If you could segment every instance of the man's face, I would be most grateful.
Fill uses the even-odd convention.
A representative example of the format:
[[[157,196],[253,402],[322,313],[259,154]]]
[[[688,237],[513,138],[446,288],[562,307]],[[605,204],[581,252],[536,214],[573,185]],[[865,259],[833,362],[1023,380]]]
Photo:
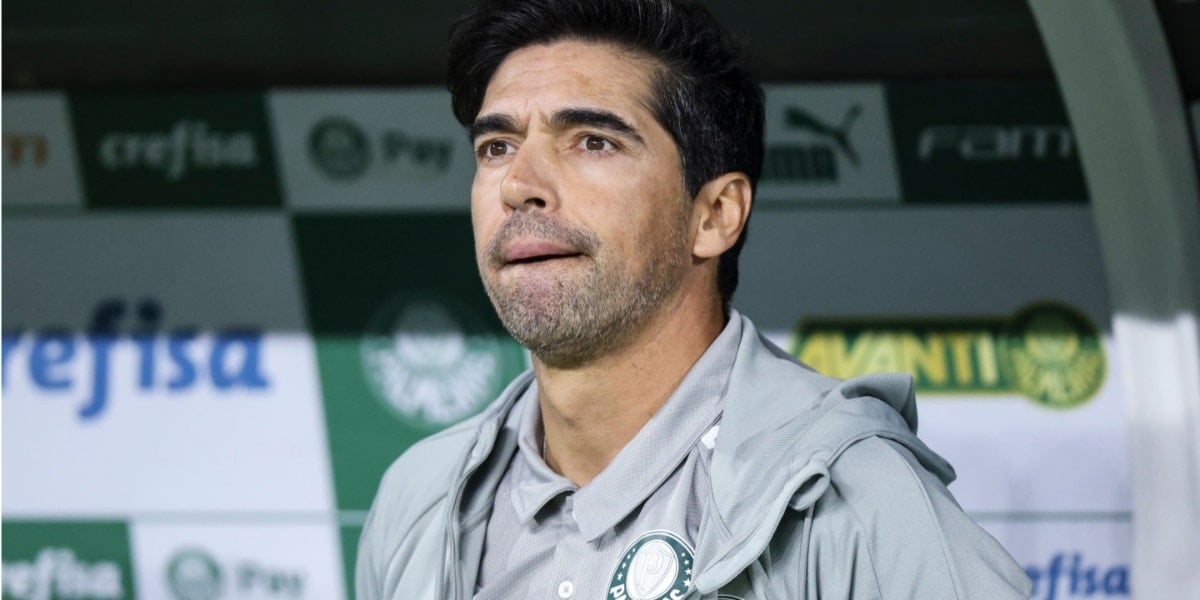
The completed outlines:
[[[649,109],[653,65],[649,60],[601,43],[566,41],[517,49],[506,58],[491,79],[472,132],[478,164],[472,188],[472,213],[478,266],[488,293],[507,329],[542,361],[552,365],[577,365],[623,346],[679,287],[690,261],[692,206],[684,188],[678,151],[670,135],[657,123]]]

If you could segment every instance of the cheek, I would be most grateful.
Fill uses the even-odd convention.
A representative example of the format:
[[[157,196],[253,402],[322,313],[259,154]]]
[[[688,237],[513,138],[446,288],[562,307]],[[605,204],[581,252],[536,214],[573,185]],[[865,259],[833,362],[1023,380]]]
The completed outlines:
[[[649,208],[650,198],[645,196],[625,196],[621,201],[609,205],[610,209],[597,214],[589,215],[588,226],[600,236],[611,252],[639,264],[654,259],[656,240],[666,234],[669,224],[665,214]]]
[[[502,211],[482,197],[473,189],[470,209],[472,229],[477,257],[481,257],[492,236],[501,223],[503,216]]]
[[[677,173],[667,172],[654,175],[646,180],[635,203],[630,206],[628,216],[631,222],[636,222],[645,230],[662,234],[678,229],[680,220],[683,216],[685,204],[691,206],[681,185],[673,180]]]

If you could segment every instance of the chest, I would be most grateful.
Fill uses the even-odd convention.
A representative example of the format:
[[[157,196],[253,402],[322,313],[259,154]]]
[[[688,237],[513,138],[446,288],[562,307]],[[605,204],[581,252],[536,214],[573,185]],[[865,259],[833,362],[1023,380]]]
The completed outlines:
[[[699,455],[689,458],[662,483],[649,490],[609,485],[600,494],[569,491],[555,495],[529,515],[529,507],[520,512],[520,482],[507,477],[500,482],[485,532],[475,591],[476,600],[510,598],[607,599],[682,598],[692,586],[695,541],[708,504],[709,486],[707,462]]]

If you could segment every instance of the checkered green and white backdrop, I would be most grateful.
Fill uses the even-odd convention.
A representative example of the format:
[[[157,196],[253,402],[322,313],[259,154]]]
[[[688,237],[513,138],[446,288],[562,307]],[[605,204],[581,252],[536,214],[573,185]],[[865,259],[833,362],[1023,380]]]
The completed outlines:
[[[473,160],[465,135],[450,114],[447,93],[429,89],[350,89],[201,94],[6,93],[3,98],[3,599],[132,598],[175,600],[349,598],[357,537],[381,473],[409,444],[480,410],[528,361],[522,349],[498,326],[475,272],[468,209]],[[1128,597],[1131,533],[1128,465],[1119,369],[1110,355],[1109,310],[1099,252],[1071,130],[1053,84],[1052,83],[784,85],[768,87],[767,156],[735,304],[784,348],[831,375],[901,369],[918,378],[922,437],[957,467],[961,477],[951,487],[965,509],[1009,548],[1035,580],[1035,598]]]

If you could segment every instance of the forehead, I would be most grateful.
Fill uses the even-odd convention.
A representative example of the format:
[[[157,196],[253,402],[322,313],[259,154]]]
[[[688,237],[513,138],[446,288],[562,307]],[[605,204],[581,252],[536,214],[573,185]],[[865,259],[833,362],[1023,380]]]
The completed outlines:
[[[655,63],[652,59],[609,43],[572,40],[523,47],[510,53],[499,66],[489,81],[479,114],[507,113],[519,116],[538,111],[551,111],[564,106],[589,106],[619,111],[635,117],[637,112],[648,114]]]

